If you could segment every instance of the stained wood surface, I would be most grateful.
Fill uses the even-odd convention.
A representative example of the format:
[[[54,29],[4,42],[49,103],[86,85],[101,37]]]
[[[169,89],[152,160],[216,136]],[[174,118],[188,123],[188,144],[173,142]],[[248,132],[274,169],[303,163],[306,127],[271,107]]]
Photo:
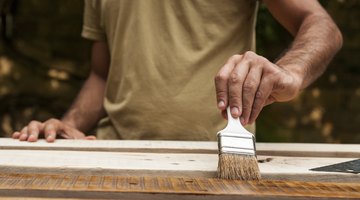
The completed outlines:
[[[43,139],[35,143],[22,142],[11,139],[0,139],[0,199],[45,199],[49,198],[58,199],[106,198],[111,199],[211,199],[301,199],[315,198],[319,199],[360,198],[360,175],[348,173],[337,173],[309,171],[309,169],[353,160],[360,157],[360,145],[306,144],[291,144],[257,143],[259,166],[263,179],[259,182],[251,182],[231,181],[215,179],[218,159],[217,142],[150,141],[108,141],[58,140],[54,143],[46,143]]]
[[[96,140],[92,141],[80,140],[58,140],[54,143],[47,143],[44,139],[34,143],[24,142],[20,142],[17,140],[6,138],[0,138],[0,149],[34,150],[58,150],[81,151],[99,151],[122,152],[142,152],[165,153],[194,153],[217,154],[218,151],[217,142],[185,141],[148,141],[126,140]],[[257,155],[287,156],[310,157],[337,157],[360,158],[360,144],[328,144],[306,143],[257,143]]]
[[[15,143],[20,143],[28,145],[27,149],[18,149],[14,148],[10,149],[3,148],[0,152],[0,172],[8,172],[17,173],[21,172],[32,173],[42,173],[79,174],[92,175],[96,174],[107,175],[126,175],[159,176],[209,177],[215,177],[218,163],[218,157],[217,153],[206,153],[202,150],[198,154],[194,149],[189,152],[163,153],[158,151],[148,152],[135,152],[135,143],[128,141],[122,141],[122,143],[117,143],[120,149],[121,145],[127,148],[131,147],[134,150],[130,152],[114,151],[96,151],[96,142],[83,141],[59,140],[59,143],[50,144],[46,143],[28,143],[15,141]],[[283,180],[311,181],[356,182],[360,182],[360,175],[348,173],[336,173],[311,171],[308,169],[349,161],[357,158],[325,157],[306,157],[284,156],[274,156],[270,155],[265,156],[259,155],[258,158],[260,161],[259,166],[263,179],[274,180],[274,179]],[[78,151],[74,150],[73,151],[56,149],[50,150],[38,150],[30,148],[33,145],[40,145],[51,148],[51,145],[62,144],[64,147],[67,141],[73,144],[77,142],[83,145],[87,144],[91,149]],[[191,145],[195,146],[196,142],[185,143],[180,143],[175,146],[173,142],[157,141],[144,141],[143,146],[154,148],[155,150],[157,145],[168,148],[176,149],[180,147],[190,149]],[[107,144],[105,140],[102,145]],[[212,143],[202,143],[208,145]],[[204,149],[205,145],[199,149]]]
[[[26,174],[0,174],[0,196],[5,197],[21,197],[25,196],[29,198],[72,198],[85,199],[89,198],[94,199],[169,199],[222,199],[305,199],[313,198],[320,199],[360,199],[360,184],[336,183],[303,182],[285,181],[271,181],[267,180],[257,181],[240,181],[204,178],[164,177],[147,177],[135,176],[131,177],[115,176],[94,176],[72,175]]]

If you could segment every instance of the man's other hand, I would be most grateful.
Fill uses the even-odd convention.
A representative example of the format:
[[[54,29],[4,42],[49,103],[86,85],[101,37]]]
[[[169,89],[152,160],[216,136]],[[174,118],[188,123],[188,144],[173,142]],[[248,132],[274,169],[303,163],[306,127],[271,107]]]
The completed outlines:
[[[82,139],[93,140],[97,138],[94,136],[86,136],[85,134],[69,125],[57,119],[49,119],[48,121],[42,122],[36,121],[32,121],[20,131],[17,131],[13,133],[12,137],[15,139],[19,139],[20,141],[24,141],[35,142],[37,141],[40,134],[44,134],[44,138],[45,137],[47,142],[54,142],[57,136],[57,135],[63,138],[68,139]]]

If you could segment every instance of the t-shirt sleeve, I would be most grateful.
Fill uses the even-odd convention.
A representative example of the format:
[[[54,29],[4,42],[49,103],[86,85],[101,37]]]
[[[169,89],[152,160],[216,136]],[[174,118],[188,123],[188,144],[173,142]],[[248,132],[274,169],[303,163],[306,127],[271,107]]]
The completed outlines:
[[[84,16],[82,32],[81,33],[82,37],[86,38],[86,39],[102,41],[106,40],[106,37],[104,29],[102,25],[101,26],[100,13],[100,2],[95,0],[85,0],[84,9]]]

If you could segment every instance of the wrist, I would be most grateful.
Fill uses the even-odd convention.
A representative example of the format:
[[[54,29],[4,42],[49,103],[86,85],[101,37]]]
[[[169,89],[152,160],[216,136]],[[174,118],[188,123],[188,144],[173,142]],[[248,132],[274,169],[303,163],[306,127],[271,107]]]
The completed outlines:
[[[284,74],[286,74],[287,75],[283,77],[283,81],[285,84],[286,88],[284,88],[283,101],[289,101],[295,98],[300,92],[303,88],[303,85],[305,74],[302,67],[298,65],[293,64],[283,65],[276,63],[277,66],[282,69]]]
[[[299,91],[304,88],[304,82],[306,74],[305,70],[304,70],[305,68],[299,65],[295,64],[289,64],[285,65],[280,63],[276,63],[276,65],[277,65],[288,73],[293,79],[294,87],[298,89]]]
[[[74,119],[77,119],[77,117],[73,116],[75,115],[70,113],[72,112],[70,112],[66,113],[61,119],[61,122],[73,128],[78,129],[79,129],[79,123]]]
[[[66,119],[62,118],[60,121],[64,124],[66,124],[66,125],[76,129],[78,129],[76,123],[71,120]]]

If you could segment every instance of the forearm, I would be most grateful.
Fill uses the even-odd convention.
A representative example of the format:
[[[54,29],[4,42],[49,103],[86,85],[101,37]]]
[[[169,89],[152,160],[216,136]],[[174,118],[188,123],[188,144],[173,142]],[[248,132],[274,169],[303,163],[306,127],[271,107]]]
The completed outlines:
[[[314,13],[305,17],[299,27],[294,40],[292,44],[286,52],[277,60],[276,64],[288,71],[292,73],[295,73],[301,82],[301,89],[305,88],[315,80],[325,71],[326,67],[336,53],[342,46],[342,37],[340,32],[336,25],[326,13]]]
[[[61,121],[85,133],[87,133],[93,128],[94,128],[97,123],[101,118],[105,116],[105,112],[103,106],[104,95],[105,87],[105,80],[97,75],[95,72],[91,72],[88,78],[84,84],[79,94],[75,100],[70,108],[63,117]]]
[[[78,96],[69,110],[62,119],[63,122],[68,124],[73,127],[87,134],[97,123],[101,118],[105,116],[105,112],[103,106],[105,88],[109,65],[110,65],[110,55],[108,49],[107,43],[104,41],[98,41],[93,43],[91,57],[91,71],[89,76],[82,88]]]
[[[271,13],[291,34],[295,36],[293,43],[274,64],[265,58],[252,52],[248,52],[238,55],[233,55],[221,68],[215,78],[218,107],[223,113],[229,105],[231,109],[231,113],[234,118],[239,117],[243,125],[254,122],[258,116],[263,107],[274,102],[281,102],[288,101],[294,98],[300,91],[311,83],[323,73],[327,65],[335,54],[340,48],[342,44],[342,37],[340,32],[330,17],[316,0],[263,0]]]

